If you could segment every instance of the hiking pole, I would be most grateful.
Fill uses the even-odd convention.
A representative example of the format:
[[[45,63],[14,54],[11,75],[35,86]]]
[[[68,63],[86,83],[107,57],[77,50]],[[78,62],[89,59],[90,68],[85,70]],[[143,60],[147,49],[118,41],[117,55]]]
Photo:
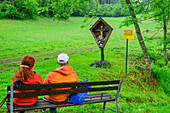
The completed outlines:
[[[0,105],[0,109],[4,103],[7,99],[7,95],[1,102]]]

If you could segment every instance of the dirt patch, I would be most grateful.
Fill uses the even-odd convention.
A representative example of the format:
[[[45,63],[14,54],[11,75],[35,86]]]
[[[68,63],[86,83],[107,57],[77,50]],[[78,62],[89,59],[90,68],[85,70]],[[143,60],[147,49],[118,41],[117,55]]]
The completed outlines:
[[[43,54],[37,55],[33,55],[35,58],[38,57],[54,56],[58,57],[56,56],[62,52],[63,53],[68,53],[69,55],[73,55],[74,54],[86,52],[90,50],[94,50],[97,48],[93,47],[95,48],[88,48],[84,50],[79,49],[81,50],[66,51],[62,51],[53,53]],[[22,57],[18,58],[17,58],[6,60],[1,60],[0,63],[1,65],[5,63],[15,62],[19,62],[20,61]],[[2,67],[5,68],[16,67],[16,65],[10,65],[12,66]],[[44,58],[44,60],[49,60],[54,58]],[[43,60],[37,60],[37,62],[41,61]]]
[[[97,46],[95,45],[89,48],[84,48],[84,50],[80,49],[74,49],[73,51],[73,49],[69,51],[65,50],[67,51],[61,51],[52,53],[44,54],[39,54],[36,52],[30,53],[28,54],[33,54],[37,53],[37,55],[31,55],[34,56],[36,58],[37,57],[41,57],[52,56],[56,56],[56,58],[58,54],[63,53],[68,53],[69,55],[73,55],[74,54],[86,52],[90,50],[98,50]],[[22,57],[18,57],[20,58],[15,58],[7,60],[0,60],[0,65],[4,64],[5,63],[15,62],[19,62],[20,61]],[[107,46],[110,46],[117,43],[117,42],[114,42],[107,44]],[[49,60],[54,58],[45,58],[44,60]],[[123,42],[119,42],[120,43],[125,43]],[[10,67],[14,67],[16,66],[12,66]],[[9,67],[5,67],[3,68],[7,68]],[[42,61],[42,60],[38,60],[41,61]]]
[[[12,62],[19,61],[22,59],[20,58],[13,58],[15,59],[5,60],[1,60],[0,63],[1,64]]]

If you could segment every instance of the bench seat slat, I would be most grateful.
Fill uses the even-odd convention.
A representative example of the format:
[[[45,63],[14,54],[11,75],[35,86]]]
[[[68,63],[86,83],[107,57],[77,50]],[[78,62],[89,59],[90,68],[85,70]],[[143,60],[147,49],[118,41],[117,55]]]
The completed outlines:
[[[102,94],[103,94],[103,97],[107,96],[105,97],[110,96],[112,96],[110,94],[106,93],[98,93],[100,94],[90,94],[85,97],[87,98],[100,97],[101,97]]]
[[[65,103],[59,104],[50,104],[50,103],[40,106],[42,105],[37,104],[36,106],[30,107],[18,107],[16,106],[15,108],[15,105],[13,111],[17,111],[28,110],[41,109],[48,108],[63,107],[71,106],[82,105],[88,104],[99,103],[104,102],[115,101],[115,99],[111,99],[109,100],[102,100],[98,101],[84,102],[80,104]],[[9,112],[9,109],[8,110]]]
[[[80,104],[73,104],[69,102],[61,103],[57,104],[53,104],[48,102],[44,102],[42,98],[39,98],[36,105],[34,105],[30,107],[24,107],[24,106],[22,107],[14,106],[14,111],[26,110],[39,109],[47,108],[60,107],[72,106],[81,105],[88,104],[97,103],[104,102],[113,101],[115,100],[110,94],[106,93],[102,94],[103,93],[99,94],[95,94],[89,95],[86,96],[91,98],[86,98],[84,102]],[[5,103],[7,104],[7,108],[9,111],[10,105],[10,103],[9,102]],[[102,100],[101,98],[102,95]]]

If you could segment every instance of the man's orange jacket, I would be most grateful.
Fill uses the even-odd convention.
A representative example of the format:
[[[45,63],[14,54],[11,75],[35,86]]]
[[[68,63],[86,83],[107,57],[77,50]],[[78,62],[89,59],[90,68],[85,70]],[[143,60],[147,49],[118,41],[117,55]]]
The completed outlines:
[[[63,66],[65,67],[58,68],[49,73],[44,81],[44,83],[65,83],[78,82],[78,78],[76,73],[74,72],[72,67],[70,66]],[[57,102],[65,101],[67,99],[68,95],[69,94],[59,94],[55,95],[45,95],[45,98],[48,100],[59,101]],[[70,88],[58,88],[48,89],[51,90],[59,90],[72,89],[72,87],[68,87]]]

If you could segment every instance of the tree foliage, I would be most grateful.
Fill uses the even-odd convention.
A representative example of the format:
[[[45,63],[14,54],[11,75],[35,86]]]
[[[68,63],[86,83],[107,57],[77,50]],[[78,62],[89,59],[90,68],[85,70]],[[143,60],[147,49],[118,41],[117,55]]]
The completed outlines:
[[[145,67],[146,65],[145,70],[149,77],[151,76],[151,61],[149,56],[148,51],[146,47],[144,42],[143,41],[143,37],[138,23],[138,19],[135,12],[136,11],[134,7],[134,3],[133,5],[130,0],[125,0],[126,3],[131,14],[131,18],[130,18],[132,23],[134,24],[135,29],[139,43],[143,52],[144,57],[145,61]]]
[[[37,16],[38,2],[37,4],[36,0],[12,0],[14,1],[10,0],[12,1],[2,1],[2,3],[0,5],[0,18],[4,18],[19,19],[29,18],[31,19],[35,18],[36,14]]]
[[[74,9],[75,9],[82,6],[82,3],[89,2],[91,1],[89,0],[9,0],[5,0],[0,2],[0,18],[6,18],[17,19],[34,18],[38,13],[38,15],[42,15],[47,17],[51,17],[58,18],[56,19],[62,18],[66,19],[69,18],[70,14],[72,14]]]
[[[95,0],[91,0],[91,2],[82,4],[82,7],[80,7],[74,10],[72,15],[81,16],[86,15],[93,16],[93,15],[105,17],[117,17],[130,15],[129,11],[123,7],[122,6],[121,4],[114,2],[114,0],[101,0],[101,1],[99,0],[98,2]],[[95,14],[90,12],[95,11]]]
[[[132,4],[125,4],[123,0],[122,0],[122,4],[123,4],[126,6],[124,7],[132,8],[135,10],[131,11],[131,14],[138,14],[139,16],[135,18],[131,17],[124,18],[126,19],[121,23],[120,27],[124,26],[128,26],[134,23],[135,22],[140,23],[146,20],[154,21],[157,26],[158,29],[154,35],[149,38],[153,40],[156,33],[157,33],[162,30],[164,31],[164,33],[162,37],[163,43],[162,43],[164,47],[163,46],[164,56],[165,65],[168,65],[168,61],[166,48],[167,46],[170,42],[168,37],[170,37],[170,32],[168,31],[169,27],[169,23],[170,8],[170,4],[169,0],[132,0],[131,3]],[[150,31],[149,27],[147,30],[146,28],[146,32],[148,32]],[[144,41],[143,39],[142,41]],[[126,1],[128,0],[125,0]]]
[[[141,2],[137,0],[137,1],[134,2],[138,5],[136,5],[136,9],[137,9],[139,10],[135,13],[141,14],[140,21],[147,20],[151,20],[155,21],[156,24],[157,22],[157,28],[159,32],[161,28],[164,32],[164,35],[162,36],[163,41],[162,42],[164,43],[162,43],[164,47],[163,49],[164,53],[164,57],[165,65],[168,65],[167,51],[166,50],[167,46],[170,42],[168,37],[170,37],[170,31],[168,31],[169,27],[169,22],[168,24],[169,20],[170,10],[170,4],[169,0],[155,0],[143,1]],[[151,38],[153,38],[152,36]]]
[[[129,15],[129,13],[119,2],[119,0],[3,0],[1,1],[0,2],[0,18],[22,19],[30,19],[34,18],[38,15],[41,16],[50,17],[54,17],[55,19],[59,19],[63,18],[66,19],[70,17],[70,15],[79,16],[89,15],[90,16],[96,15],[97,16],[103,16],[116,17]]]

